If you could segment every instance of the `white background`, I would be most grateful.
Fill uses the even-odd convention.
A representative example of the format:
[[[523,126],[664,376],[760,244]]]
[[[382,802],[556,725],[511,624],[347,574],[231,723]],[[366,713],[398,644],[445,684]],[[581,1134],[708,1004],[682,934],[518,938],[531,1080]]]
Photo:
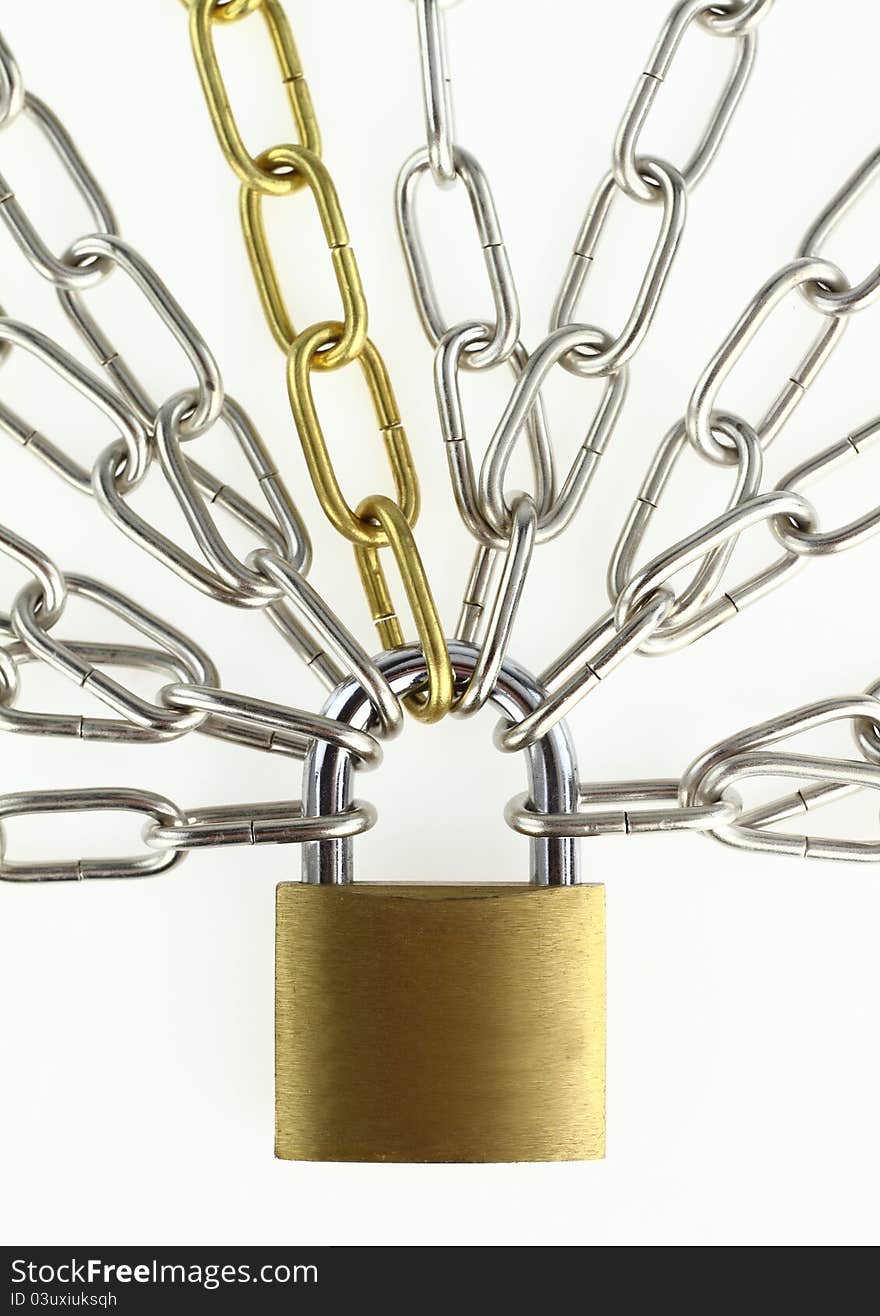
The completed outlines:
[[[273,888],[299,871],[294,850],[203,852],[156,882],[0,890],[0,1235],[11,1243],[867,1243],[880,1235],[877,1032],[880,889],[870,869],[746,856],[694,837],[594,841],[583,849],[587,875],[608,884],[608,1158],[603,1164],[476,1167],[297,1165],[272,1160]],[[684,242],[651,334],[635,363],[628,406],[588,502],[572,530],[539,553],[514,642],[516,656],[537,670],[603,610],[607,554],[657,442],[683,408],[698,371],[758,285],[793,254],[807,222],[874,144],[878,13],[869,1],[779,3],[762,28],[754,77],[714,167],[691,198]],[[32,88],[62,116],[112,198],[124,234],[156,265],[216,350],[228,388],[252,412],[310,523],[317,557],[312,577],[366,643],[374,643],[348,548],[320,516],[288,411],[283,364],[260,314],[237,227],[237,186],[218,153],[193,67],[181,5],[4,1],[1,24]],[[526,342],[540,338],[588,196],[606,168],[616,123],[666,12],[666,0],[588,6],[571,0],[468,0],[449,15],[459,139],[477,154],[491,178],[522,300]],[[371,334],[387,358],[421,473],[425,504],[418,535],[444,616],[452,626],[472,548],[455,518],[434,407],[430,351],[416,319],[392,218],[394,174],[423,137],[413,13],[405,0],[290,0],[289,8],[370,301]],[[631,660],[572,717],[584,779],[676,775],[713,740],[804,701],[862,690],[878,673],[877,543],[812,565],[778,594],[679,656]],[[502,804],[522,786],[522,766],[492,749],[492,712],[471,723],[409,728],[360,791],[380,806],[380,825],[357,846],[362,879],[513,880],[525,871],[525,843],[503,827]],[[0,518],[47,549],[64,567],[105,577],[192,632],[216,656],[226,687],[317,709],[323,694],[261,618],[210,603],[144,554],[31,456],[4,440]],[[0,789],[119,784],[158,789],[186,806],[299,795],[297,764],[193,737],[155,749],[7,738],[0,761]],[[768,458],[768,482],[868,418],[877,408],[877,310],[862,315]],[[646,135],[646,147],[679,162],[722,78],[731,47],[698,31],[689,35]],[[298,325],[337,315],[337,296],[315,216],[303,196],[266,206]],[[58,251],[88,223],[33,127],[15,124],[0,139],[0,167]],[[219,32],[220,53],[249,143],[287,140],[290,124],[260,22]],[[352,499],[389,484],[363,386],[352,371],[317,382],[320,413]],[[621,322],[655,232],[656,212],[619,202],[583,303],[585,318],[614,330]],[[20,352],[3,367],[3,398],[86,459],[108,442],[110,427]],[[162,397],[187,382],[179,354],[120,275],[89,297],[130,362]],[[462,197],[433,196],[427,183],[422,200],[451,319],[486,312],[478,247]],[[780,310],[726,390],[724,402],[755,420],[818,326],[797,296]],[[12,857],[113,853],[140,844],[131,819],[96,816],[8,826]],[[687,455],[652,541],[654,550],[715,514],[729,496],[729,477]],[[6,310],[80,350],[53,295],[0,233],[0,285]],[[562,464],[581,439],[598,387],[555,374],[546,391]],[[876,196],[844,225],[828,248],[855,280],[876,262]],[[816,492],[827,526],[874,503],[874,457]],[[465,381],[472,437],[480,450],[509,386],[503,373]],[[58,675],[26,669],[22,705],[101,713]],[[59,632],[94,639],[124,632],[90,606],[74,600]],[[733,571],[747,573],[774,550],[763,530],[741,544]],[[876,837],[877,802],[862,797],[837,822]],[[179,530],[172,501],[151,490],[137,505]],[[853,752],[845,726],[803,742],[835,754]],[[236,474],[220,433],[202,441],[202,459]],[[3,566],[4,603],[26,577]],[[835,829],[831,810],[812,829]]]

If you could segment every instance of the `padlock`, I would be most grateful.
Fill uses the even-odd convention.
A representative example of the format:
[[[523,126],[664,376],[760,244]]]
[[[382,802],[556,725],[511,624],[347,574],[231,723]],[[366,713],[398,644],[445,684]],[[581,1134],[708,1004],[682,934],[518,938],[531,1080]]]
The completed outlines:
[[[605,1043],[604,887],[579,882],[576,842],[570,838],[532,839],[529,884],[354,884],[351,839],[311,842],[303,850],[303,881],[277,887],[276,979],[276,1155],[283,1159],[326,1161],[463,1162],[586,1160],[604,1156]],[[541,812],[574,812],[578,805],[577,763],[569,731],[561,722],[529,751],[530,799]],[[344,748],[316,743],[304,771],[303,808],[307,814],[334,814],[346,809],[352,797],[353,758]],[[523,668],[505,661],[491,700],[511,720],[534,709],[543,692]],[[403,695],[425,681],[425,660],[414,646],[383,655],[376,661],[396,694]],[[377,721],[363,687],[350,680],[337,689],[325,708],[327,715],[369,730]],[[449,642],[457,683],[471,676],[478,651],[468,644]]]

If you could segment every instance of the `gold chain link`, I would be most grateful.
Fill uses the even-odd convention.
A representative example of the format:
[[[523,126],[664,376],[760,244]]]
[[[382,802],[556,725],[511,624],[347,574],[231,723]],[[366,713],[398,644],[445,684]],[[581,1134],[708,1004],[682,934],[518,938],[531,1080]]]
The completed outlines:
[[[287,378],[291,409],[317,496],[328,519],[353,545],[367,598],[384,644],[404,643],[377,550],[390,547],[397,561],[424,650],[429,677],[427,694],[412,696],[407,705],[423,721],[436,721],[450,710],[454,697],[451,665],[435,605],[412,532],[420,506],[418,479],[384,360],[368,336],[368,307],[333,178],[321,159],[320,134],[294,37],[279,0],[185,0],[190,12],[190,32],[195,61],[211,119],[224,156],[241,183],[240,214],[247,251],[264,312],[275,341],[287,355]],[[331,370],[357,361],[369,388],[392,473],[398,502],[376,495],[363,499],[355,511],[343,495],[316,411],[310,379],[313,369]],[[267,27],[300,140],[251,154],[237,124],[216,52],[212,25],[217,21],[231,22],[258,11]],[[305,187],[311,192],[319,214],[341,298],[343,320],[325,320],[297,333],[285,301],[264,225],[263,204],[266,196],[285,197]]]
[[[257,166],[274,176],[285,170],[281,176],[301,178],[312,192],[326,239],[344,311],[344,325],[337,344],[322,351],[316,364],[325,369],[333,369],[357,359],[362,352],[367,335],[368,321],[367,305],[355,256],[350,246],[347,228],[330,173],[317,155],[303,147],[288,145],[270,148],[257,157]],[[264,192],[243,184],[240,195],[240,216],[250,263],[266,317],[275,339],[282,351],[289,352],[293,347],[296,335],[280,286],[263,219]]]
[[[230,102],[214,44],[213,24],[218,16],[218,0],[193,0],[190,9],[190,31],[194,57],[211,119],[225,158],[241,182],[269,194],[279,196],[289,195],[306,181],[294,172],[276,174],[261,166],[246,147]],[[261,0],[257,10],[266,24],[299,137],[305,148],[319,156],[321,152],[320,134],[294,39],[285,13],[278,0]]]
[[[314,486],[325,513],[336,529],[356,546],[385,547],[389,542],[382,527],[349,506],[341,490],[316,410],[311,384],[311,371],[322,362],[324,345],[339,342],[342,326],[332,321],[314,325],[294,339],[287,358],[287,373],[290,404]],[[397,405],[384,360],[370,339],[366,339],[357,360],[369,389],[378,425],[384,440],[400,508],[411,528],[416,522],[420,506],[420,490],[405,430],[400,422]]]
[[[426,723],[438,722],[449,711],[454,697],[454,678],[442,626],[409,523],[401,508],[392,500],[382,495],[374,495],[363,500],[356,511],[359,519],[371,518],[382,528],[396,560],[414,619],[417,635],[425,656],[428,673],[428,690],[405,697],[404,702],[413,716]],[[381,643],[385,649],[398,648],[406,642],[392,599],[378,549],[368,545],[357,544],[355,554],[363,585]]]

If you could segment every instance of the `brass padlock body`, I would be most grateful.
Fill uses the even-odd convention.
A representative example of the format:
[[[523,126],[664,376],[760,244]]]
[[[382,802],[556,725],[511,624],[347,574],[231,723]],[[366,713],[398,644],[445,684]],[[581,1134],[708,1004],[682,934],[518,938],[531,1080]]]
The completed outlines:
[[[604,887],[596,885],[545,887],[502,885],[311,885],[292,883],[278,886],[276,952],[276,1156],[285,1159],[329,1161],[476,1162],[586,1160],[604,1156],[605,1056],[605,976]]]

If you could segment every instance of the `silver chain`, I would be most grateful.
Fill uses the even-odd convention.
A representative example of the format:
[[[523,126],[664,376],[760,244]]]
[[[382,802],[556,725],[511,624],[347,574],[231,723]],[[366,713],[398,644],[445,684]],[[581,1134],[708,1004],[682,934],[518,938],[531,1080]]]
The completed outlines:
[[[120,236],[110,204],[66,129],[44,103],[27,91],[12,53],[0,39],[0,130],[7,132],[21,113],[34,118],[85,201],[97,230],[74,241],[59,258],[48,249],[5,178],[0,174],[0,216],[30,264],[54,285],[65,312],[107,378],[107,383],[36,328],[0,316],[0,359],[19,349],[33,355],[109,418],[119,434],[89,469],[1,402],[0,427],[74,487],[90,496],[123,532],[200,591],[230,606],[263,611],[329,690],[352,674],[366,690],[376,709],[380,735],[394,735],[402,725],[402,708],[375,663],[306,579],[312,556],[308,533],[264,443],[244,409],[225,393],[219,367],[206,342],[152,265]],[[15,733],[119,743],[156,743],[196,732],[303,761],[317,738],[348,753],[361,768],[375,767],[383,758],[380,740],[334,719],[223,689],[214,661],[194,640],[117,589],[95,579],[63,571],[41,550],[7,527],[0,527],[0,549],[28,568],[31,577],[0,622],[0,726]],[[22,814],[121,809],[147,814],[145,855],[120,859],[22,863],[0,858],[0,878],[21,882],[148,876],[171,869],[191,848],[315,841],[354,836],[374,825],[374,807],[357,801],[342,816],[306,817],[298,800],[184,810],[153,792],[112,788],[16,792],[0,797],[0,855],[4,853],[2,820]],[[194,385],[158,404],[86,306],[85,291],[117,269],[129,276],[176,340],[194,373]],[[21,665],[40,660],[113,709],[115,717],[92,717],[16,709]],[[187,455],[182,448],[220,422],[229,429],[253,472],[266,512]],[[71,595],[82,596],[117,615],[150,642],[146,645],[67,642],[57,633]],[[126,500],[156,466],[162,472],[204,560],[133,510]],[[219,508],[251,530],[261,547],[240,561],[214,520]],[[104,668],[149,669],[165,681],[153,700],[141,698]]]
[[[757,44],[756,25],[770,7],[769,3],[711,5],[702,0],[681,0],[669,14],[625,112],[614,141],[612,165],[591,198],[550,317],[549,333],[531,354],[520,342],[520,306],[492,192],[482,165],[455,140],[445,20],[440,0],[416,0],[427,143],[404,163],[396,185],[398,227],[419,316],[435,352],[435,384],[440,421],[456,505],[464,525],[479,545],[466,588],[457,632],[458,638],[481,643],[481,668],[492,669],[503,661],[535,546],[560,534],[576,516],[618,423],[627,388],[628,366],[648,333],[668,280],[685,226],[688,197],[714,159],[751,73]],[[735,54],[730,77],[693,154],[681,169],[636,149],[652,105],[686,31],[695,23],[731,42]],[[460,183],[467,194],[483,254],[494,310],[493,322],[477,317],[450,327],[440,307],[417,217],[417,192],[426,174],[442,189]],[[658,235],[633,305],[616,335],[578,320],[578,308],[614,205],[620,197],[658,207]],[[563,481],[557,485],[554,455],[540,391],[557,364],[579,377],[604,381],[598,407]],[[488,370],[506,360],[517,378],[477,474],[463,418],[459,377],[461,369]],[[506,489],[507,468],[521,435],[527,440],[534,473],[532,496]],[[469,713],[485,702],[488,686],[475,675],[461,710]],[[532,715],[526,745],[549,727],[546,710]],[[501,556],[505,562],[493,597],[493,568]],[[612,636],[615,658],[629,649]]]
[[[613,552],[608,579],[612,608],[541,675],[548,686],[579,665],[531,716],[499,737],[502,749],[520,749],[542,734],[602,680],[614,664],[630,652],[659,653],[683,647],[730,620],[804,566],[810,557],[841,552],[880,532],[880,506],[836,530],[821,530],[817,511],[799,489],[863,454],[880,431],[880,418],[874,418],[787,473],[770,492],[760,493],[760,448],[777,436],[838,342],[852,312],[866,308],[877,294],[874,273],[853,287],[841,270],[811,253],[818,239],[859,194],[878,164],[875,151],[830,202],[801,243],[801,255],[774,274],[756,294],[699,377],[685,415],[665,437]],[[640,816],[623,810],[592,827],[585,817],[583,835],[693,827],[739,848],[829,859],[880,860],[880,844],[776,834],[764,830],[775,822],[833,800],[854,786],[877,786],[880,707],[877,682],[864,697],[811,704],[724,740],[684,773],[678,786],[676,808]],[[743,419],[715,410],[721,384],[772,310],[794,289],[800,289],[825,320],[814,344],[761,421],[753,429]],[[710,462],[739,465],[739,481],[730,507],[637,569],[633,560],[685,439]],[[833,761],[814,756],[762,753],[763,746],[840,716],[855,717],[856,741],[868,761]],[[742,532],[766,520],[783,549],[782,555],[746,582],[720,590],[731,549]],[[744,815],[731,786],[740,778],[765,775],[797,776],[817,786]],[[654,797],[639,793],[658,783],[633,783],[601,787],[601,802],[622,804]],[[508,820],[528,835],[541,834],[542,819],[525,819],[526,809],[515,803]],[[718,825],[709,812],[696,819],[690,810],[726,803],[743,815]],[[694,563],[700,567],[686,590],[673,591],[670,581],[682,568]]]
[[[752,72],[758,28],[773,0],[742,0],[712,6],[703,0],[682,0],[669,12],[615,134],[611,166],[589,204],[551,316],[550,334],[523,360],[516,295],[489,185],[477,161],[455,143],[444,17],[438,0],[416,0],[428,144],[405,163],[398,182],[398,224],[420,317],[436,350],[435,383],[455,502],[465,527],[481,544],[464,596],[460,634],[469,641],[478,637],[491,585],[493,559],[504,552],[505,568],[483,637],[483,663],[503,657],[526,581],[532,546],[563,531],[578,509],[622,411],[628,365],[650,328],[683,232],[688,195],[713,162]],[[778,435],[839,342],[851,315],[880,296],[880,265],[855,285],[819,252],[832,230],[878,174],[880,150],[875,150],[836,192],[807,231],[792,262],[782,267],[756,294],[700,376],[683,417],[664,436],[613,550],[607,576],[611,607],[544,670],[539,679],[549,692],[538,707],[515,725],[499,727],[497,742],[504,751],[519,751],[535,743],[632,653],[659,654],[682,648],[720,626],[784,582],[812,556],[842,551],[880,531],[880,507],[836,530],[824,530],[802,488],[865,452],[880,430],[880,418],[873,419],[786,474],[771,491],[762,491],[764,448]],[[803,777],[817,784],[749,814],[731,786],[743,775],[790,771],[780,755],[739,763],[739,756],[767,742],[760,727],[747,747],[737,735],[710,751],[717,776],[663,780],[582,784],[577,836],[692,830],[751,849],[834,858],[880,859],[880,845],[781,837],[763,829],[804,808],[814,808],[860,785],[873,785],[880,758],[880,681],[861,701],[855,739],[868,761],[833,766],[815,757],[797,756]],[[417,182],[427,172],[443,188],[460,181],[467,191],[484,251],[496,315],[494,324],[477,319],[445,330],[413,210]],[[643,151],[642,134],[683,37],[694,23],[733,44],[729,76],[691,157],[678,168]],[[615,200],[620,195],[659,208],[659,234],[634,304],[617,336],[574,321]],[[817,336],[764,415],[754,423],[718,407],[723,382],[770,313],[796,288],[821,317]],[[640,567],[636,559],[659,501],[688,442],[710,462],[737,466],[736,486],[726,509]],[[606,380],[598,412],[560,491],[554,483],[555,462],[539,390],[556,363],[578,376]],[[458,378],[461,368],[485,369],[506,358],[514,365],[517,381],[477,476],[463,419]],[[760,571],[736,585],[724,581],[730,559],[742,532],[767,522],[783,552]],[[505,472],[516,443],[525,434],[535,474],[528,549],[523,548],[525,495],[505,492]],[[531,837],[572,835],[572,815],[541,815],[520,796],[507,807],[507,821]],[[810,725],[818,705],[779,718],[787,736]],[[697,568],[686,587],[672,583],[683,567]],[[483,688],[465,703],[465,712],[486,696]]]

